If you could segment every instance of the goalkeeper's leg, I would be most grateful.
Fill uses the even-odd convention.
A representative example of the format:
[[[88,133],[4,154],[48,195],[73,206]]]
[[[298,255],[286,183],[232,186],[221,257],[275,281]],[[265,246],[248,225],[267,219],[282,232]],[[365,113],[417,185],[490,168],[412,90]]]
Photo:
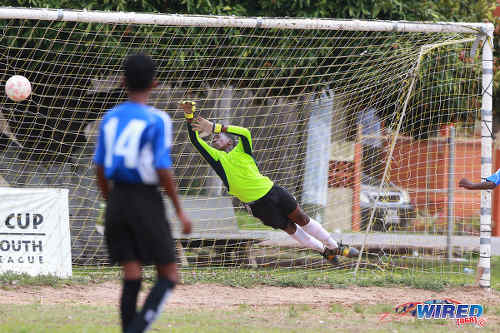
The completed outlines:
[[[267,195],[280,215],[280,220],[284,221],[284,227],[280,227],[283,229],[293,237],[296,232],[298,232],[297,238],[302,239],[306,238],[301,236],[300,228],[306,233],[322,243],[325,247],[333,250],[338,248],[338,244],[320,224],[307,216],[298,204],[294,196],[284,188],[276,184]],[[295,226],[290,226],[289,221],[290,221],[300,227],[296,230]]]
[[[305,247],[318,251],[322,254],[325,250],[325,246],[317,239],[313,237],[307,233],[298,225],[290,221],[287,226],[283,230],[289,234],[295,240]]]
[[[322,225],[316,221],[305,214],[298,204],[296,209],[288,215],[289,219],[298,225],[302,227],[303,230],[320,241],[328,248],[333,250],[338,248],[338,243],[333,239],[328,231],[324,229]]]
[[[327,260],[333,263],[337,263],[338,255],[349,257],[356,257],[360,254],[357,249],[344,244],[339,244],[333,239],[328,231],[319,223],[305,214],[298,204],[296,209],[288,215],[288,218],[302,228],[307,233],[323,243],[325,248],[322,254]]]

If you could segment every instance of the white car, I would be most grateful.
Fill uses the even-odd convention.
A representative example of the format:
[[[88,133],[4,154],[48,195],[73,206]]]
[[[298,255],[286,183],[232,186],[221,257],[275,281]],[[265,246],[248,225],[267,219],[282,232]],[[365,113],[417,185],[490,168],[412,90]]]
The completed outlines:
[[[403,230],[409,226],[411,222],[416,216],[415,206],[411,202],[408,192],[392,183],[386,183],[380,188],[380,180],[363,175],[360,193],[360,198],[361,220],[362,230],[365,230],[371,217],[373,209],[374,210],[373,219],[371,230],[378,231]]]

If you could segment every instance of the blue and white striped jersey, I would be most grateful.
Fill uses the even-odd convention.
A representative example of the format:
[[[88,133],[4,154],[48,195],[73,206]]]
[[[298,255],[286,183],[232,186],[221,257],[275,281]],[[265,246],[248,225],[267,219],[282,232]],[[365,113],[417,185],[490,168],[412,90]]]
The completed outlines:
[[[156,169],[170,168],[172,164],[170,153],[172,142],[172,124],[170,118],[167,114],[147,105],[127,101],[118,105],[107,112],[101,121],[94,159],[95,163],[104,167],[106,179],[124,183],[130,183],[159,184]]]

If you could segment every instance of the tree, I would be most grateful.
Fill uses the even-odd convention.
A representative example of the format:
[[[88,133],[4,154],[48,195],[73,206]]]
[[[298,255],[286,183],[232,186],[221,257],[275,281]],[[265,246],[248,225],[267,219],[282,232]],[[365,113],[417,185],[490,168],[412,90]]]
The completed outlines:
[[[466,0],[427,0],[423,1],[405,0],[194,0],[116,0],[94,0],[83,2],[73,0],[6,0],[3,5],[22,7],[39,7],[117,11],[154,12],[184,14],[231,15],[259,17],[292,17],[434,21],[496,22],[492,12],[497,0],[480,0],[473,2]],[[187,57],[198,60],[189,62],[190,70],[172,71],[165,80],[189,80],[191,75],[196,75],[196,68],[212,68],[207,74],[207,78],[230,77],[222,71],[239,68],[235,76],[268,80],[268,86],[276,87],[276,96],[283,95],[288,88],[287,94],[301,93],[293,90],[319,83],[310,80],[321,80],[322,74],[308,72],[333,65],[339,68],[337,76],[342,79],[342,66],[349,61],[339,56],[342,51],[332,54],[327,45],[320,51],[311,51],[301,39],[289,37],[285,31],[275,30],[267,32],[268,37],[288,37],[276,39],[280,50],[280,57],[275,57],[263,48],[250,47],[245,50],[229,47],[238,43],[237,29],[213,28],[203,28],[205,33],[212,32],[207,43],[215,48],[201,51],[196,49],[196,38],[185,41],[185,49],[156,50],[166,62],[161,65],[173,68],[179,67],[179,61]],[[92,67],[107,59],[89,59],[88,73],[81,73],[80,80],[64,73],[71,70],[64,62],[82,63],[82,59],[75,59],[76,54],[86,54],[75,49],[75,55],[59,62],[54,61],[42,63],[29,61],[37,54],[44,58],[43,50],[50,48],[55,51],[64,46],[66,55],[74,48],[83,47],[88,51],[105,47],[112,50],[115,60],[123,56],[117,53],[124,49],[112,47],[133,38],[153,41],[159,45],[168,43],[164,34],[158,27],[133,27],[71,22],[35,22],[27,21],[22,24],[26,29],[19,30],[15,35],[24,34],[27,38],[14,38],[4,37],[4,45],[17,46],[18,53],[11,59],[18,59],[16,65],[29,70],[31,65],[49,83],[54,77],[43,73],[59,73],[67,82],[47,92],[43,96],[60,96],[47,103],[36,103],[37,105],[68,106],[67,100],[76,100],[80,108],[88,103],[105,107],[94,101],[99,100],[110,102],[108,96],[88,97],[82,89],[76,90],[70,87],[87,87]],[[86,124],[71,121],[71,128],[62,140],[72,143],[84,140],[80,135],[74,135]],[[32,115],[40,113],[55,121],[54,109],[33,110]],[[288,64],[287,50],[294,50],[294,58],[306,63]],[[500,96],[500,75],[498,71],[495,76],[495,96]],[[229,50],[224,59],[216,60],[217,47]],[[62,119],[80,119],[79,113],[69,110]],[[5,78],[11,74],[3,61],[0,65],[0,74]],[[196,35],[200,28],[188,27],[181,31],[188,35]],[[24,114],[11,118],[17,121],[28,122],[35,121]],[[75,43],[51,44],[51,37],[66,41],[74,39]],[[89,31],[88,37],[70,33],[74,29]],[[62,144],[61,147],[54,147],[55,151],[71,149],[72,144]],[[261,41],[257,38],[249,40],[250,46],[258,46]],[[52,30],[38,29],[29,29],[31,23],[39,28],[50,26]],[[47,134],[47,142],[54,142],[50,133],[40,133],[43,138]],[[318,32],[302,31],[302,36],[307,37]],[[256,80],[238,80],[239,84],[252,83]],[[451,89],[461,87],[458,81],[456,85],[438,89]],[[261,63],[266,57],[279,59]],[[460,71],[460,60],[457,55],[456,64]],[[293,68],[292,72],[284,72],[282,68]],[[96,30],[103,32],[97,35],[89,32]],[[88,119],[88,115],[81,114],[81,120]],[[204,52],[200,58],[194,52]],[[374,75],[371,70],[362,75]],[[356,46],[363,48],[361,39]],[[26,65],[18,63],[26,58]],[[112,92],[118,97],[121,92]],[[101,112],[100,108],[90,112]],[[5,37],[6,31],[10,27],[4,27]],[[244,57],[237,53],[245,52]],[[19,126],[20,130],[29,127]],[[267,70],[260,70],[264,65]],[[439,119],[446,122],[450,119]],[[399,50],[404,50],[401,44]]]

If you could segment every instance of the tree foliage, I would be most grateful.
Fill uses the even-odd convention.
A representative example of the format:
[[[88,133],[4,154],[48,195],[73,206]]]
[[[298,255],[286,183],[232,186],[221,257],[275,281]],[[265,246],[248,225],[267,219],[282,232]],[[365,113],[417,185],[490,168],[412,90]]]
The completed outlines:
[[[176,11],[181,13],[198,14],[238,15],[247,16],[282,17],[350,18],[367,19],[394,20],[425,21],[482,21],[486,19],[492,20],[492,9],[495,5],[496,0],[480,0],[472,3],[466,0],[453,1],[449,0],[426,0],[422,1],[402,0],[271,0],[245,0],[247,1],[227,0],[212,1],[208,0],[182,0],[169,2],[169,8],[165,8],[167,12]]]
[[[5,0],[3,6],[9,6],[144,12],[187,14],[230,15],[257,17],[291,17],[427,21],[497,22],[493,15],[497,0],[480,0],[472,2],[465,0],[303,0],[99,0],[91,0],[84,2],[73,0]],[[211,38],[204,44],[215,46],[201,54],[197,54],[195,37],[183,42],[184,47],[170,50],[155,49],[151,52],[162,52],[161,57],[165,61],[164,66],[191,69],[168,74],[172,80],[189,79],[189,75],[198,75],[195,68],[212,68],[210,73],[206,72],[206,79],[228,76],[222,71],[238,69],[239,73],[230,73],[235,77],[252,77],[270,81],[265,85],[284,88],[291,87],[303,87],[315,82],[310,81],[311,74],[307,71],[336,66],[341,77],[343,61],[348,62],[341,54],[331,54],[328,48],[335,45],[327,45],[320,51],[313,51],[306,45],[301,44],[301,39],[286,35],[287,33],[279,30],[267,32],[269,38],[280,37],[276,49],[280,50],[280,57],[276,57],[277,61],[265,61],[274,58],[268,50],[258,47],[262,41],[258,38],[248,41],[248,46],[244,51],[230,46],[237,44],[240,32],[236,29],[212,28],[202,28]],[[87,37],[77,36],[89,50],[103,48],[111,49],[115,58],[119,59],[122,48],[112,46],[126,42],[128,38],[138,38],[137,43],[143,38],[145,42],[153,42],[160,46],[169,38],[176,38],[175,34],[167,35],[154,27],[134,27],[64,22],[51,22],[51,28],[66,27],[65,31],[71,31],[76,25],[80,29],[86,25],[89,32],[97,30],[103,33],[99,35],[91,34]],[[55,50],[58,46],[52,44],[49,39],[40,38],[19,46],[23,39],[11,39],[9,43],[15,43],[24,50],[31,48],[42,50],[49,46]],[[178,31],[195,36],[199,33],[199,28],[183,28]],[[61,40],[76,38],[74,34],[59,32],[57,38]],[[498,71],[495,77],[495,96],[499,96],[500,75]],[[229,50],[223,59],[217,60],[217,50],[223,48]],[[287,57],[287,51],[294,52],[294,61],[299,58],[302,63],[288,64],[292,57]],[[38,32],[27,29],[18,33],[36,35]],[[79,43],[61,46],[68,52]],[[316,32],[302,31],[302,36],[306,37]],[[98,59],[89,59],[90,63],[97,65]],[[315,78],[319,80],[324,73],[316,73]],[[37,26],[42,27],[50,23],[38,22]],[[363,42],[360,38],[358,47],[363,48]],[[283,68],[294,69],[284,74]],[[455,60],[460,67],[460,60],[457,56]],[[366,75],[374,75],[368,70]],[[235,52],[244,52],[243,56]],[[276,95],[283,95],[278,90]]]

